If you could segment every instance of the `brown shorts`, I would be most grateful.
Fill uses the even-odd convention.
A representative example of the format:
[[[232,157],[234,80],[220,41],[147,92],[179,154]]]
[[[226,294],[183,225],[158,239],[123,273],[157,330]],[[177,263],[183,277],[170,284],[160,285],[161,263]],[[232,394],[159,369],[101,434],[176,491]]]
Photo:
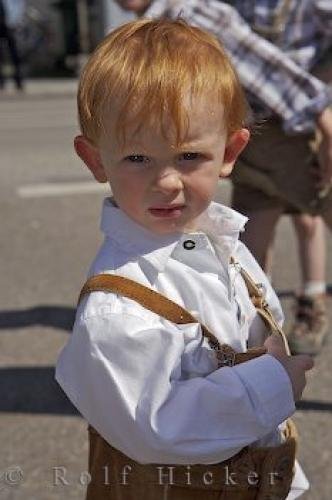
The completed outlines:
[[[273,208],[279,208],[288,213],[309,213],[315,215],[322,213],[332,202],[332,190],[324,196],[316,189],[312,169],[318,166],[315,150],[317,142],[313,134],[288,136],[282,130],[281,122],[277,119],[271,119],[262,125],[253,135],[247,147],[237,163],[231,177],[233,184],[232,206],[242,213]]]

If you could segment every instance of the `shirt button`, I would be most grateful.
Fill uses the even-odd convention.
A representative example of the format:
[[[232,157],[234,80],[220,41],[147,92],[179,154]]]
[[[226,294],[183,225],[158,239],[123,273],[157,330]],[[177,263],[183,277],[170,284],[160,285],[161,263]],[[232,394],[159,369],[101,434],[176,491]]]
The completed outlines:
[[[183,244],[183,247],[188,250],[194,249],[196,245],[195,241],[188,239],[190,240],[185,240]]]

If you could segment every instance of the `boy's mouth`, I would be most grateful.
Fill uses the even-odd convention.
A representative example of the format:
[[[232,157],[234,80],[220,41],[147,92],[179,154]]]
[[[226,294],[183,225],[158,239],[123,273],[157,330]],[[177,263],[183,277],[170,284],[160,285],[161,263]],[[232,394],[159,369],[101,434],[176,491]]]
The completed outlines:
[[[182,214],[183,210],[185,207],[185,205],[167,205],[169,206],[164,205],[166,206],[149,207],[149,212],[154,216],[162,218],[172,217],[180,217]]]

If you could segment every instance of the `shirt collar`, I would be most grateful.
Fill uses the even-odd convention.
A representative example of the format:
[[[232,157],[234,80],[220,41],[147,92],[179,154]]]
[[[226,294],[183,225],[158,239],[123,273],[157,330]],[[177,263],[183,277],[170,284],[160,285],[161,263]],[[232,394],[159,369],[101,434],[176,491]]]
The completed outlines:
[[[128,259],[133,260],[143,259],[147,261],[159,272],[163,271],[169,258],[178,244],[188,238],[194,238],[197,233],[204,233],[221,252],[228,261],[238,241],[239,234],[244,228],[247,218],[234,210],[215,202],[211,202],[208,208],[203,212],[198,221],[198,228],[196,233],[185,234],[179,232],[168,235],[158,235],[149,231],[132,220],[120,209],[114,205],[111,198],[105,198],[103,206],[101,224],[101,229],[104,234],[116,243],[128,255]]]

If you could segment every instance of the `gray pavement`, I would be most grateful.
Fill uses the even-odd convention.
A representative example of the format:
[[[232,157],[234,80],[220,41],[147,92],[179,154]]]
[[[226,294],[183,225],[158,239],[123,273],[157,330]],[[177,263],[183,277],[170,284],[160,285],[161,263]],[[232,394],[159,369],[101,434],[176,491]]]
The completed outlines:
[[[93,182],[72,151],[72,139],[77,130],[75,103],[76,80],[51,81],[41,80],[28,83],[25,94],[17,95],[11,90],[0,95],[0,147],[1,151],[0,190],[1,223],[0,230],[1,253],[0,324],[0,498],[8,500],[55,500],[84,498],[87,462],[86,424],[62,394],[53,379],[55,359],[68,337],[73,318],[76,299],[88,265],[100,242],[98,229],[100,206],[106,191]],[[330,500],[332,492],[331,472],[332,454],[332,405],[330,369],[332,358],[332,347],[329,341],[316,363],[295,419],[301,434],[299,457],[313,487],[304,500]],[[288,324],[291,317],[292,297],[299,283],[299,273],[294,235],[289,220],[285,217],[278,226],[274,280],[281,294]],[[225,202],[229,199],[230,187],[226,181],[217,197]],[[332,283],[332,259],[328,258],[327,279]],[[56,481],[56,475],[66,471],[65,482]],[[328,252],[331,257],[332,237],[328,235]]]
[[[30,79],[25,82],[23,93],[16,91],[13,81],[8,81],[6,85],[5,90],[0,93],[2,100],[5,99],[14,98],[15,100],[24,99],[27,97],[31,98],[35,97],[39,99],[46,97],[50,98],[54,97],[56,98],[75,95],[77,87],[77,79],[73,78],[60,78],[56,79],[52,78],[38,78],[34,79]]]

